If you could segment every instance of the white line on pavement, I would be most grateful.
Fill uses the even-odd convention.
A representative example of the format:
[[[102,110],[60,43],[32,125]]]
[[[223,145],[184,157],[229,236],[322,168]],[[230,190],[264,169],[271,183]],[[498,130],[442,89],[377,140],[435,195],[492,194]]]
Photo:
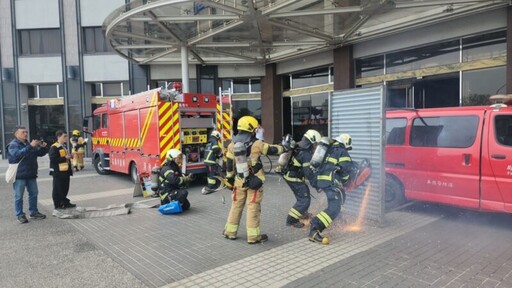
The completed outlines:
[[[133,188],[125,188],[127,189],[123,189],[108,191],[99,192],[77,195],[69,195],[69,198],[73,201],[71,202],[78,201],[91,200],[116,196],[120,196],[129,195],[133,194]],[[42,199],[38,202],[45,206],[49,206],[53,205],[53,201],[50,197],[50,199]]]

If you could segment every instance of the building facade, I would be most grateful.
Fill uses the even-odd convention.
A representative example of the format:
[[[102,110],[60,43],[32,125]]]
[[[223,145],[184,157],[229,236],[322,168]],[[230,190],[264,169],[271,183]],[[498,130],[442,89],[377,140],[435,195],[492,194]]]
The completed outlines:
[[[329,93],[335,90],[386,84],[387,90],[387,106],[394,108],[428,108],[487,104],[489,95],[506,93],[512,89],[511,60],[506,57],[511,48],[511,14],[510,7],[502,7],[425,26],[413,27],[327,51],[323,51],[269,64],[243,64],[189,65],[190,92],[215,93],[230,88],[233,93],[234,119],[251,114],[261,121],[266,131],[267,140],[277,142],[284,133],[292,133],[297,139],[308,129],[317,129],[324,134],[328,133]],[[123,0],[0,0],[0,107],[2,152],[12,137],[12,130],[17,125],[28,126],[32,138],[42,137],[50,141],[57,129],[73,130],[82,128],[82,117],[90,115],[93,109],[114,97],[122,97],[149,89],[164,86],[181,78],[181,66],[176,64],[160,64],[138,65],[116,54],[105,37],[102,25],[110,12],[130,2]]]

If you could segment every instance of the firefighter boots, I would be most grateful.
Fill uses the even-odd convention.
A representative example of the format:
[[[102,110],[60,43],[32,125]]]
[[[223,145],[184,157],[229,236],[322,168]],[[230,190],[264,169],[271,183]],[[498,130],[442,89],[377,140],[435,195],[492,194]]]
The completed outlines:
[[[265,234],[261,234],[260,237],[260,239],[256,241],[252,242],[248,242],[248,244],[253,244],[262,243],[268,241],[268,236]]]
[[[226,235],[225,230],[223,230],[222,234],[224,238],[231,240],[236,240],[237,238],[236,236],[232,236]]]
[[[287,226],[290,226],[296,228],[303,228],[305,226],[304,223],[303,223],[296,219],[292,217],[288,216],[286,223]]]
[[[311,230],[308,238],[310,241],[325,245],[329,244],[329,240],[328,237],[323,237],[318,230]]]

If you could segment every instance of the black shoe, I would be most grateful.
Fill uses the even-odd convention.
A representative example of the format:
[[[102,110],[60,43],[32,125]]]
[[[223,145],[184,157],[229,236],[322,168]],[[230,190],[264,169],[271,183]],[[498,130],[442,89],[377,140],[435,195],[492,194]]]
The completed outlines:
[[[261,234],[260,237],[260,239],[256,241],[252,242],[248,242],[248,244],[253,244],[262,243],[268,241],[269,238],[268,237],[266,234]]]
[[[76,204],[70,203],[64,203],[66,204],[62,204],[60,208],[63,209],[71,208],[75,208],[76,206]]]
[[[318,230],[311,230],[308,237],[309,241],[315,242],[317,243],[326,245],[329,244],[329,240],[327,237],[323,237]]]
[[[19,216],[17,217],[18,221],[22,224],[28,223],[29,222],[26,216],[24,215]]]
[[[30,218],[33,219],[37,219],[41,220],[46,218],[46,215],[43,214],[39,212],[37,212],[35,213],[30,215]]]
[[[288,220],[286,223],[286,226],[290,226],[296,228],[302,228],[306,225],[305,224],[299,221],[289,222]]]
[[[238,238],[235,236],[230,236],[225,234],[225,229],[222,233],[223,237],[230,240],[235,240]]]

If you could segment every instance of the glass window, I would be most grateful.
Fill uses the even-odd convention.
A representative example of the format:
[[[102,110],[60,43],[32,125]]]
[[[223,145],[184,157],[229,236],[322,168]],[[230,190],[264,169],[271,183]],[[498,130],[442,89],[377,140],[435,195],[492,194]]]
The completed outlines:
[[[58,98],[58,86],[60,85],[52,84],[46,84],[44,85],[39,85],[39,98]]]
[[[201,86],[201,93],[203,93],[216,94],[215,87],[214,79],[207,79],[203,78],[200,80]],[[189,90],[192,91],[191,87],[192,89],[191,81],[189,81]]]
[[[386,73],[394,73],[419,69],[455,63],[459,63],[459,53],[460,49],[459,44],[459,40],[445,42],[421,47],[396,52],[394,53],[386,54]]]
[[[321,68],[313,70],[292,74],[292,89],[294,89],[312,86],[325,84],[329,84],[329,67],[324,67],[326,68]]]
[[[252,116],[257,119],[260,124],[261,122],[261,100],[257,99],[258,100],[235,100],[232,102],[233,108],[233,116],[234,120],[233,125],[234,132],[237,133],[238,131],[236,130],[238,118],[239,119],[244,116]]]
[[[93,131],[99,129],[100,127],[100,115],[93,115]]]
[[[231,85],[232,81],[231,79],[222,79],[221,82],[221,87],[223,91],[228,91],[226,90],[231,89]]]
[[[19,30],[20,42],[19,49],[20,55],[30,55],[53,54],[57,54],[61,53],[61,46],[60,29],[36,29],[32,30]]]
[[[496,139],[500,144],[508,146],[512,146],[512,115],[497,115],[495,118],[495,132],[497,139]]]
[[[413,125],[411,130],[410,146],[429,147],[465,148],[472,146],[476,136],[479,120],[479,116],[444,116],[442,117],[421,117],[413,119]]]
[[[318,131],[323,135],[328,135],[328,129],[327,125],[328,121],[328,93],[320,93],[316,94],[303,96],[292,97],[291,101],[292,103],[292,129],[295,140],[299,141],[305,132],[310,129],[314,129]]]
[[[113,50],[107,42],[105,36],[101,27],[83,27],[83,45],[84,53],[87,54],[95,53],[112,52]]]
[[[108,116],[105,112],[105,114],[102,114],[102,128],[107,128],[108,126],[107,127],[108,123]]]
[[[233,93],[249,93],[249,79],[233,79]]]
[[[292,89],[291,88],[291,75],[290,75],[287,74],[282,76],[282,81],[283,89],[284,91]]]
[[[389,118],[387,119],[386,120],[386,145],[403,145],[405,141],[405,132],[407,123],[407,119],[405,118]]]
[[[463,106],[469,106],[488,105],[492,104],[488,97],[497,94],[506,94],[506,70],[505,66],[493,68],[465,71],[462,74],[463,101],[462,102]]]
[[[375,56],[371,57],[356,59],[355,62],[356,74],[356,78],[370,77],[384,74],[384,55]]]
[[[37,98],[37,85],[27,85],[28,98]]]
[[[250,92],[253,93],[257,92],[261,92],[261,83],[260,79],[250,79]]]
[[[462,53],[464,62],[476,60],[481,59],[486,59],[506,55],[506,31],[500,31],[498,32],[488,33],[471,37],[465,38],[462,41],[463,49]]]

